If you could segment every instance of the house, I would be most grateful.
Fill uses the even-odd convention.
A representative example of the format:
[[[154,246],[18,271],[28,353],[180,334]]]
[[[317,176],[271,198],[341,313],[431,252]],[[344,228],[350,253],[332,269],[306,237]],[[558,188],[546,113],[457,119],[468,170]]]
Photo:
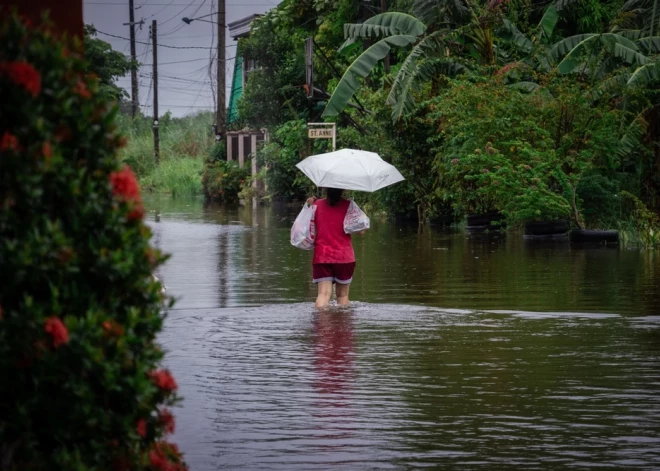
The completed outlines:
[[[251,159],[251,172],[254,176],[258,171],[256,159],[254,157],[259,144],[267,139],[267,131],[263,129],[244,129],[237,131],[230,131],[226,133],[227,155],[227,160],[236,160],[241,168],[247,159]],[[257,64],[253,61],[237,55],[235,60],[229,104],[227,111],[227,125],[237,122],[238,117],[237,107],[245,86],[248,82],[250,73],[258,68]],[[251,23],[262,15],[254,14],[228,24],[230,35],[237,42],[240,38],[249,36],[251,28]],[[255,187],[257,182],[252,182]]]

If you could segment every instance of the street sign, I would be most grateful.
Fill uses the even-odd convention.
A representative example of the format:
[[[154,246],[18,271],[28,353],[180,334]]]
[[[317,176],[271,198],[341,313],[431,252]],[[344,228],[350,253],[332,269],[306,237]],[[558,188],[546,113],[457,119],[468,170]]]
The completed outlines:
[[[313,128],[308,130],[308,137],[313,139],[320,138],[334,138],[334,128]]]

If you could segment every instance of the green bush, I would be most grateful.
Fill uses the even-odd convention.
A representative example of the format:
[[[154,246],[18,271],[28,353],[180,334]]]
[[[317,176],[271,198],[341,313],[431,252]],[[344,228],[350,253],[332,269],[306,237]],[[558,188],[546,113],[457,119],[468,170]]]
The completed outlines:
[[[31,28],[14,16],[0,25],[0,95],[3,105],[0,120],[0,356],[0,468],[8,470],[185,470],[178,449],[162,439],[175,428],[171,413],[165,408],[176,402],[176,383],[168,372],[157,367],[164,354],[154,340],[163,326],[165,299],[151,273],[166,258],[149,245],[150,231],[142,222],[143,209],[134,172],[122,166],[116,154],[124,140],[116,131],[117,108],[108,104],[98,92],[98,80],[87,75],[79,43],[56,40],[46,28]]]
[[[250,180],[250,175],[247,164],[243,168],[239,168],[238,163],[234,161],[218,161],[216,162],[207,164],[202,180],[206,200],[224,203],[234,204],[238,202],[241,186]]]
[[[583,178],[601,171],[611,173],[619,166],[615,153],[618,144],[619,119],[616,112],[595,107],[580,86],[558,81],[541,90],[527,94],[492,80],[475,83],[464,81],[453,81],[444,94],[430,102],[431,113],[427,117],[437,125],[437,136],[430,138],[436,145],[436,165],[442,184],[442,198],[451,201],[457,213],[481,213],[494,210],[503,212],[511,224],[534,220],[571,219],[578,227],[584,227],[583,215],[584,203],[597,204],[594,199],[580,200],[578,188]],[[587,207],[592,216],[594,209]]]

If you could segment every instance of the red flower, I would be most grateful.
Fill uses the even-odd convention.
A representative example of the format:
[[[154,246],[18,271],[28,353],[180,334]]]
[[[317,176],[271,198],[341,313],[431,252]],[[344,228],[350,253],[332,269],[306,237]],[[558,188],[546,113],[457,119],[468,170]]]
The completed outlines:
[[[162,425],[165,433],[170,434],[174,433],[175,429],[175,425],[174,418],[170,411],[168,409],[164,409],[159,412],[158,418],[160,425]]]
[[[0,150],[7,150],[18,151],[20,147],[18,139],[13,135],[7,131],[5,131],[0,142]]]
[[[123,335],[124,331],[123,327],[114,320],[104,321],[102,324],[103,330],[110,336],[114,336],[119,337]]]
[[[121,171],[114,172],[110,175],[110,179],[113,189],[113,194],[125,200],[134,201],[140,201],[140,191],[138,182],[132,170],[127,165]]]
[[[178,388],[177,384],[175,380],[170,373],[166,370],[157,370],[149,373],[149,375],[152,381],[158,388],[167,393],[173,392]]]
[[[141,204],[137,204],[129,213],[127,217],[128,221],[133,221],[142,220],[144,216],[144,208]]]
[[[456,165],[457,164],[459,163],[459,159],[452,159],[452,164]]]
[[[154,448],[150,451],[149,456],[150,463],[153,468],[158,471],[182,471],[186,469],[182,464],[176,462],[181,459],[181,454],[176,445],[162,441],[154,444]]]
[[[57,316],[52,316],[46,320],[44,328],[45,332],[49,334],[51,337],[53,345],[56,348],[63,344],[67,343],[69,340],[69,336],[68,331],[66,327],[63,322]]]
[[[141,438],[146,438],[147,432],[147,425],[145,420],[143,419],[139,419],[136,426],[136,430],[138,434]]]
[[[92,96],[90,92],[87,88],[84,82],[80,81],[78,81],[74,87],[73,92],[81,97],[81,98],[88,99]]]
[[[34,97],[41,91],[41,79],[39,74],[31,64],[23,61],[16,62],[0,63],[0,73],[7,75],[12,82],[23,88]]]
[[[51,145],[49,142],[45,142],[42,146],[42,154],[46,161],[49,162],[51,158],[52,154],[52,150]]]
[[[484,168],[482,171],[484,173],[489,173],[489,170]]]

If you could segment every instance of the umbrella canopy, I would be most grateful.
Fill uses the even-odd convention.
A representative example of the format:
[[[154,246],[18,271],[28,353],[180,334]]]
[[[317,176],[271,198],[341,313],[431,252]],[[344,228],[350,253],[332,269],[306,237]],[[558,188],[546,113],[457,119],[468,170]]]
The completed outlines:
[[[297,167],[319,187],[344,189],[369,192],[373,192],[382,188],[404,180],[404,178],[396,168],[383,160],[378,154],[366,151],[350,149],[342,149],[337,151],[311,156],[298,163]]]

